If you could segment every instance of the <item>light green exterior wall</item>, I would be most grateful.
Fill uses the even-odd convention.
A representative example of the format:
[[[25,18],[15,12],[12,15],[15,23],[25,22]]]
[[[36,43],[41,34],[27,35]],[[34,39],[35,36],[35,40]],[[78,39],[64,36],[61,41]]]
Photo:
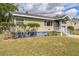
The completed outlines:
[[[24,24],[31,23],[37,23],[41,26],[39,27],[38,27],[37,31],[39,32],[50,31],[54,31],[54,27],[55,23],[53,20],[52,25],[53,26],[45,26],[44,24],[44,20],[40,19],[28,18],[23,18],[24,20]],[[16,25],[16,18],[18,17],[14,17],[14,22]]]

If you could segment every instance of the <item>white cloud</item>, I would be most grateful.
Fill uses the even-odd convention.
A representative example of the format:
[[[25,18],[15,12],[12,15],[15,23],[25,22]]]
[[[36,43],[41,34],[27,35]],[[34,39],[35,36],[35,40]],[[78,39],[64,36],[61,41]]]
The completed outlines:
[[[59,9],[57,6],[59,6],[60,7],[61,10],[63,8],[61,7],[60,6],[64,5],[60,3],[28,3],[24,4],[19,4],[20,6],[20,8],[24,9],[22,8],[23,6],[26,11],[32,10],[31,11],[35,10],[38,11],[45,11],[50,10],[55,7],[57,7]]]
[[[29,3],[25,4],[25,6],[27,10],[31,10],[33,8],[33,4]]]
[[[72,8],[74,9],[71,9],[65,12],[68,16],[72,18],[75,17],[78,11],[79,10]]]
[[[64,6],[63,5],[65,4],[57,3],[41,3],[29,4],[30,3],[26,4],[27,9],[25,10],[27,11],[31,14],[34,14],[46,16],[52,16],[54,14],[52,13],[58,12],[62,12],[64,10]]]
[[[40,6],[38,6],[38,10],[41,11],[46,11],[48,6],[48,4],[46,3],[44,4],[40,4]]]
[[[57,6],[56,9],[58,11],[63,11],[64,10],[64,6]]]
[[[67,7],[64,7],[64,5],[67,5],[62,3],[26,3],[24,4],[20,4],[20,9],[22,12],[27,11],[31,14],[41,15],[46,16],[53,16],[55,14],[63,14],[63,10],[65,10],[65,8],[67,9],[77,5],[78,4],[71,4],[73,5],[67,4],[68,5]],[[72,18],[72,17],[76,16],[76,15],[78,11],[78,10],[73,8],[68,10],[65,12],[65,13]],[[24,10],[23,11],[23,9],[24,9]]]

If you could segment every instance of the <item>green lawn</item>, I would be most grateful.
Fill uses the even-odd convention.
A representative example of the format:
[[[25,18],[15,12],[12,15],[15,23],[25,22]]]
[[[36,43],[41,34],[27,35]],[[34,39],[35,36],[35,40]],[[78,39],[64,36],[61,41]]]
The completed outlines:
[[[13,56],[28,56],[26,55],[31,56],[33,55],[34,56],[53,56],[58,55],[58,56],[63,55],[67,56],[65,55],[79,55],[79,39],[74,39],[66,37],[52,36],[47,36],[45,37],[35,37],[20,39],[12,39],[4,40],[0,40],[0,55],[3,56],[8,56],[6,55]]]

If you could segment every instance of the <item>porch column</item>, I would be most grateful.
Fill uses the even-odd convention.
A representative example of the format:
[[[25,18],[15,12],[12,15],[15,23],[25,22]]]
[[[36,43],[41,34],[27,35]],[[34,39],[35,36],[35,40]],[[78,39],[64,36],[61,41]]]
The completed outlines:
[[[62,25],[62,20],[60,20],[60,33],[61,31],[60,35],[62,36],[63,34],[62,30],[63,32]]]

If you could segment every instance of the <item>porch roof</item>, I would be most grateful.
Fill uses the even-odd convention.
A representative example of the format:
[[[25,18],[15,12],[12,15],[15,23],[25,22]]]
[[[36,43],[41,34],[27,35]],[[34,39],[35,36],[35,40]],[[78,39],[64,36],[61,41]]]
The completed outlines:
[[[16,13],[12,13],[13,16],[24,17],[33,18],[46,20],[60,20],[60,18],[58,19],[54,19],[53,17],[41,16],[28,14]]]

